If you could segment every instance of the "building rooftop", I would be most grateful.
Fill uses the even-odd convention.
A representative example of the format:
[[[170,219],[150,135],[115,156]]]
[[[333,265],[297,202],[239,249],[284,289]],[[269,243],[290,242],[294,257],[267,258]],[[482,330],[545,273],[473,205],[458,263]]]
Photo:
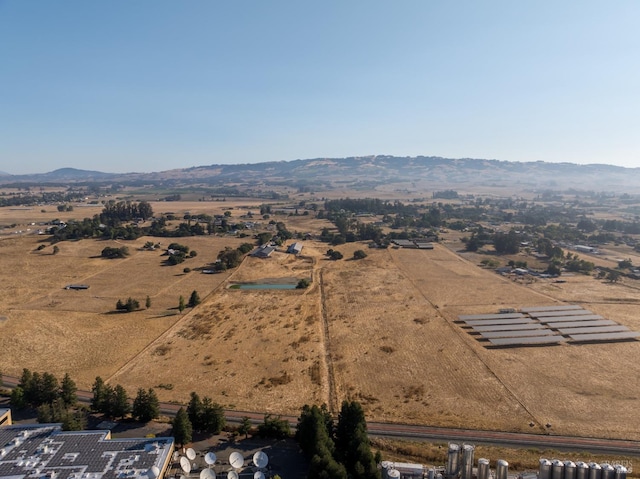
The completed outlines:
[[[16,425],[0,427],[0,479],[154,479],[164,473],[170,462],[174,447],[174,438],[110,439],[110,431],[62,431],[60,424],[36,424],[34,425]]]

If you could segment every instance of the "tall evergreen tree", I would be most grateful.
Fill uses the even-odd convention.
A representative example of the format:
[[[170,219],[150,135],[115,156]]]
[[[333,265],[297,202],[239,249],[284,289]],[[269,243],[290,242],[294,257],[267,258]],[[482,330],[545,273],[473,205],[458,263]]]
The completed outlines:
[[[196,392],[190,392],[190,400],[186,411],[188,415],[190,421],[192,425],[195,430],[200,430],[200,419],[202,415],[203,409],[203,405],[202,401],[199,396]]]
[[[62,381],[60,389],[60,396],[66,408],[75,406],[77,402],[77,386],[68,373],[66,373]]]
[[[100,376],[95,378],[94,383],[92,387],[93,396],[91,402],[91,410],[104,413],[105,411],[105,405],[107,402],[107,390],[106,385]]]
[[[111,395],[110,406],[110,415],[115,418],[124,418],[131,410],[131,406],[129,402],[129,398],[126,391],[120,384],[115,386]]]
[[[336,459],[344,465],[350,477],[354,479],[380,479],[380,474],[371,451],[367,431],[366,422],[362,408],[358,402],[345,400],[342,405],[338,420],[335,437]]]
[[[187,413],[184,408],[181,407],[176,414],[176,415],[172,422],[173,432],[173,436],[176,443],[180,445],[184,445],[192,441],[192,424]]]

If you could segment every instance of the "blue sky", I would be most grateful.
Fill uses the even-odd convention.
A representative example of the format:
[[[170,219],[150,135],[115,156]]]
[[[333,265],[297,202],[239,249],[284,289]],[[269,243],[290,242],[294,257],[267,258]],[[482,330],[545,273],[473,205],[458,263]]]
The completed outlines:
[[[285,1],[145,0],[73,1],[0,0],[0,170],[17,175],[71,167],[111,172],[152,171],[221,163],[240,163],[379,154],[485,158],[502,160],[601,163],[640,168],[640,3],[634,0],[604,1],[394,1],[362,0]]]

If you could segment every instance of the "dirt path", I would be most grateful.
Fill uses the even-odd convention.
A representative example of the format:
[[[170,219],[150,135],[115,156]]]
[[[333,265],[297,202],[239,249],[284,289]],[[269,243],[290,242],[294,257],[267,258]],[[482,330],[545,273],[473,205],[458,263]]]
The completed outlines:
[[[331,348],[330,334],[327,313],[326,300],[323,277],[323,271],[320,267],[318,270],[318,283],[320,291],[320,314],[322,325],[322,341],[324,348],[324,355],[323,355],[327,381],[327,394],[329,411],[336,415],[338,411],[338,402],[336,392],[334,371]]]

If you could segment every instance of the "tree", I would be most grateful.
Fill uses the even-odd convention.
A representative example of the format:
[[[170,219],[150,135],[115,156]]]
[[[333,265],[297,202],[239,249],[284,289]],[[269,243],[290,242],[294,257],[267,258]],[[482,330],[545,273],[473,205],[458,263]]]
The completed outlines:
[[[66,373],[62,381],[60,389],[60,398],[66,408],[72,407],[76,405],[77,401],[77,386],[68,373]]]
[[[190,400],[187,407],[186,411],[188,415],[190,421],[194,428],[198,431],[198,426],[201,415],[202,417],[203,405],[202,401],[199,396],[196,392],[190,392]]]
[[[172,426],[173,430],[172,433],[176,443],[182,446],[183,445],[191,442],[193,429],[192,424],[187,413],[183,407],[181,407],[176,414],[176,415],[172,422]]]
[[[201,300],[198,293],[194,290],[191,294],[188,304],[188,306],[192,308],[196,306],[201,303]]]
[[[263,423],[258,426],[258,434],[262,437],[271,437],[281,439],[289,437],[291,435],[290,426],[287,420],[282,419],[281,416],[275,417],[270,414],[266,414],[264,417]]]
[[[148,309],[150,308],[152,303],[151,304],[151,299],[147,294],[145,302],[145,308]]]
[[[108,402],[107,387],[102,378],[98,376],[95,379],[92,389],[93,395],[90,406],[92,411],[105,413],[105,409]]]
[[[109,411],[108,415],[114,418],[123,418],[130,413],[131,409],[131,405],[129,403],[129,398],[124,387],[118,384],[111,392],[109,399]]]
[[[183,296],[181,295],[179,298],[179,303],[178,308],[180,313],[182,313],[184,311],[185,307],[185,301]]]
[[[245,435],[245,439],[248,438],[248,434],[250,431],[252,426],[250,418],[246,416],[241,417],[241,422],[238,428],[238,432],[239,434],[243,434]]]
[[[629,269],[633,267],[631,259],[626,259],[618,262],[618,268],[621,269]]]
[[[612,270],[608,272],[606,277],[609,282],[613,283],[617,283],[621,276],[621,272]]]
[[[496,233],[493,238],[494,248],[498,254],[516,254],[519,252],[520,240],[515,232],[513,230],[506,234],[504,233]]]
[[[367,256],[366,252],[362,250],[355,250],[353,254],[353,258],[354,260],[358,260],[366,258]]]
[[[58,254],[60,250],[58,246],[56,245],[53,246],[52,254],[54,255]]]
[[[303,278],[299,280],[296,286],[296,289],[305,289],[309,287],[310,286],[310,282],[308,279],[304,278]]]
[[[204,396],[202,403],[202,412],[199,418],[199,427],[198,429],[211,434],[218,434],[225,427],[225,419],[223,407],[217,403],[213,402],[210,398]]]
[[[156,394],[153,389],[144,390],[143,388],[139,388],[136,397],[133,402],[132,413],[133,417],[142,422],[148,422],[159,417],[159,401]]]
[[[350,477],[356,479],[380,479],[380,474],[371,451],[366,430],[366,423],[363,410],[358,402],[345,400],[340,411],[335,435],[336,459],[344,465]]]

